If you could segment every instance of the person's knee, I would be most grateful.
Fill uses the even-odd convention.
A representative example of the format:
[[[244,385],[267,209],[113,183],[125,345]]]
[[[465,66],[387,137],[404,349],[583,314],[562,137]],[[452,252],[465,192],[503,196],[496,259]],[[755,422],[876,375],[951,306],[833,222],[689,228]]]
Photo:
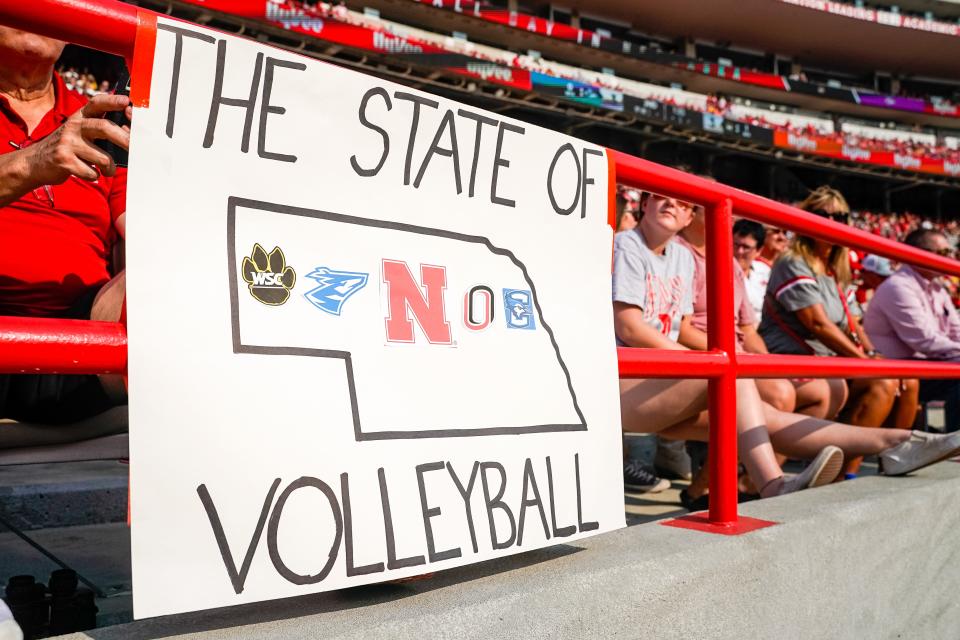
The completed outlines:
[[[920,382],[918,379],[906,379],[902,381],[903,389],[901,394],[914,398],[919,398]]]
[[[831,397],[831,385],[824,379],[817,379],[806,383],[797,390],[797,407],[796,411],[819,418],[825,418],[830,416],[834,401]]]
[[[841,408],[847,404],[849,397],[849,389],[847,383],[842,379],[828,379],[827,384],[829,388],[830,398],[830,407],[828,417],[833,418],[840,412]]]
[[[121,314],[125,297],[125,270],[121,272],[104,285],[97,294],[92,305],[90,316],[91,320],[115,322],[119,321]]]
[[[867,382],[864,395],[860,400],[861,403],[866,402],[893,402],[898,388],[899,381],[888,379],[872,379]]]
[[[811,382],[809,392],[811,401],[816,404],[823,407],[826,410],[831,404],[831,399],[832,391],[831,386],[825,379],[818,379]],[[840,390],[841,396],[845,395],[845,390]],[[843,397],[840,398],[842,403]]]
[[[899,380],[893,379],[881,379],[873,381],[872,389],[875,393],[891,400],[895,397],[899,388]]]
[[[787,412],[793,411],[796,405],[796,392],[792,385],[785,380],[770,381],[759,388],[760,390],[762,399],[780,411]]]

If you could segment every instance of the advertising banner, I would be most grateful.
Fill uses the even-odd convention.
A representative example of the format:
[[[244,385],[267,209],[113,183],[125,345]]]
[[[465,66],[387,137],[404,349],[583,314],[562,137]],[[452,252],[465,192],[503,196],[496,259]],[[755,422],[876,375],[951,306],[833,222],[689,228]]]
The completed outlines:
[[[528,14],[503,9],[487,3],[473,0],[413,0],[422,4],[428,4],[433,7],[442,8],[480,18],[500,24],[524,30],[536,34],[595,47],[602,47],[602,42],[613,39],[586,29],[581,29]]]
[[[960,26],[954,23],[919,17],[903,13],[870,8],[845,2],[837,2],[829,0],[781,0],[781,2],[858,20],[880,24],[887,26],[905,28],[952,36],[960,36]]]
[[[135,108],[128,197],[127,251],[133,597],[137,618],[307,594],[422,574],[572,540],[624,526],[618,377],[610,304],[609,162],[602,147],[372,77],[221,33],[161,18],[154,39],[138,37],[133,83]]]
[[[618,111],[624,111],[624,96],[622,92],[593,85],[533,71],[531,78],[533,89],[541,93],[558,97],[590,106]]]
[[[943,159],[884,151],[874,151],[842,143],[834,139],[808,135],[795,134],[780,130],[774,132],[773,139],[775,146],[817,155],[916,172],[922,172],[943,175],[957,175],[957,165]]]
[[[856,96],[858,103],[867,106],[874,106],[921,113],[925,112],[927,108],[927,103],[921,99],[858,92]]]
[[[687,63],[677,63],[675,66],[707,75],[779,90],[788,90],[784,78],[778,75],[745,69],[735,66],[729,66],[711,63],[685,62]]]

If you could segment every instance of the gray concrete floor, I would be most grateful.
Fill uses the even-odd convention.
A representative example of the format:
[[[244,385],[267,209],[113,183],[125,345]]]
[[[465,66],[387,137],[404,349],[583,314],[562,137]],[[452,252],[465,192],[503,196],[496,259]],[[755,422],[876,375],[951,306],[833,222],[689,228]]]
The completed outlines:
[[[47,528],[23,532],[28,537],[100,588],[108,597],[97,599],[99,627],[131,621],[132,617],[129,530],[125,523],[106,523],[93,525]],[[23,574],[35,575],[38,581],[47,582],[48,575],[59,566],[15,534],[0,526],[0,587],[11,576]],[[679,506],[679,492],[688,482],[678,481],[665,491],[655,494],[625,493],[625,508],[629,527],[687,513]],[[29,479],[29,470],[21,469],[16,475],[18,481]],[[101,466],[97,465],[90,470],[99,474]]]
[[[23,532],[32,540],[97,586],[107,597],[98,598],[98,626],[102,628],[131,621],[132,617],[129,529],[124,521],[89,525],[46,528]],[[73,480],[79,482],[76,474],[82,475],[92,484],[127,473],[124,469],[118,470],[114,463],[73,463],[53,466],[54,470],[47,469],[48,465],[33,465],[9,469],[0,475],[0,494],[8,482],[21,485],[33,482],[61,486],[71,473]],[[43,583],[58,565],[24,540],[0,526],[0,586],[11,576],[30,573]],[[668,489],[658,493],[624,493],[627,526],[632,526],[683,515],[687,512],[680,506],[679,493],[689,482],[673,481]],[[642,459],[651,455],[650,440],[631,440],[627,444],[631,451]],[[261,615],[271,617],[278,611],[275,604],[251,609],[248,615],[251,623]],[[861,471],[864,476],[876,474],[876,465],[868,462]],[[787,471],[799,471],[799,465],[791,465]]]

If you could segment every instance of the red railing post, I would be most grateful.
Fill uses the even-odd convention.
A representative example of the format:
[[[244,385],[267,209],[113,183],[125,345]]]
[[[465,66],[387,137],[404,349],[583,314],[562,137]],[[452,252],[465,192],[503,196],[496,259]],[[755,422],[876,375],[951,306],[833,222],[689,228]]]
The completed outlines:
[[[727,354],[728,362],[720,376],[708,381],[710,498],[709,505],[709,521],[715,525],[734,525],[737,520],[737,403],[736,337],[733,319],[735,315],[733,294],[732,203],[729,198],[706,206],[706,216],[708,349]]]
[[[138,22],[138,7],[114,0],[2,0],[0,4],[0,24],[85,46],[116,55],[128,58],[132,56]]]

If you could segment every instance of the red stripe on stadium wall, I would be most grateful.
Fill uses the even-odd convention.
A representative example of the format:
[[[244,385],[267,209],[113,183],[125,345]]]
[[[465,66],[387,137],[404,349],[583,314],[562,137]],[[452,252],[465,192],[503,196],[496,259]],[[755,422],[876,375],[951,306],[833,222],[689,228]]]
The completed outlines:
[[[134,107],[149,107],[152,76],[157,30],[157,18],[155,13],[140,10],[137,15],[138,22],[132,63],[130,61],[131,79],[131,89],[130,98]]]

